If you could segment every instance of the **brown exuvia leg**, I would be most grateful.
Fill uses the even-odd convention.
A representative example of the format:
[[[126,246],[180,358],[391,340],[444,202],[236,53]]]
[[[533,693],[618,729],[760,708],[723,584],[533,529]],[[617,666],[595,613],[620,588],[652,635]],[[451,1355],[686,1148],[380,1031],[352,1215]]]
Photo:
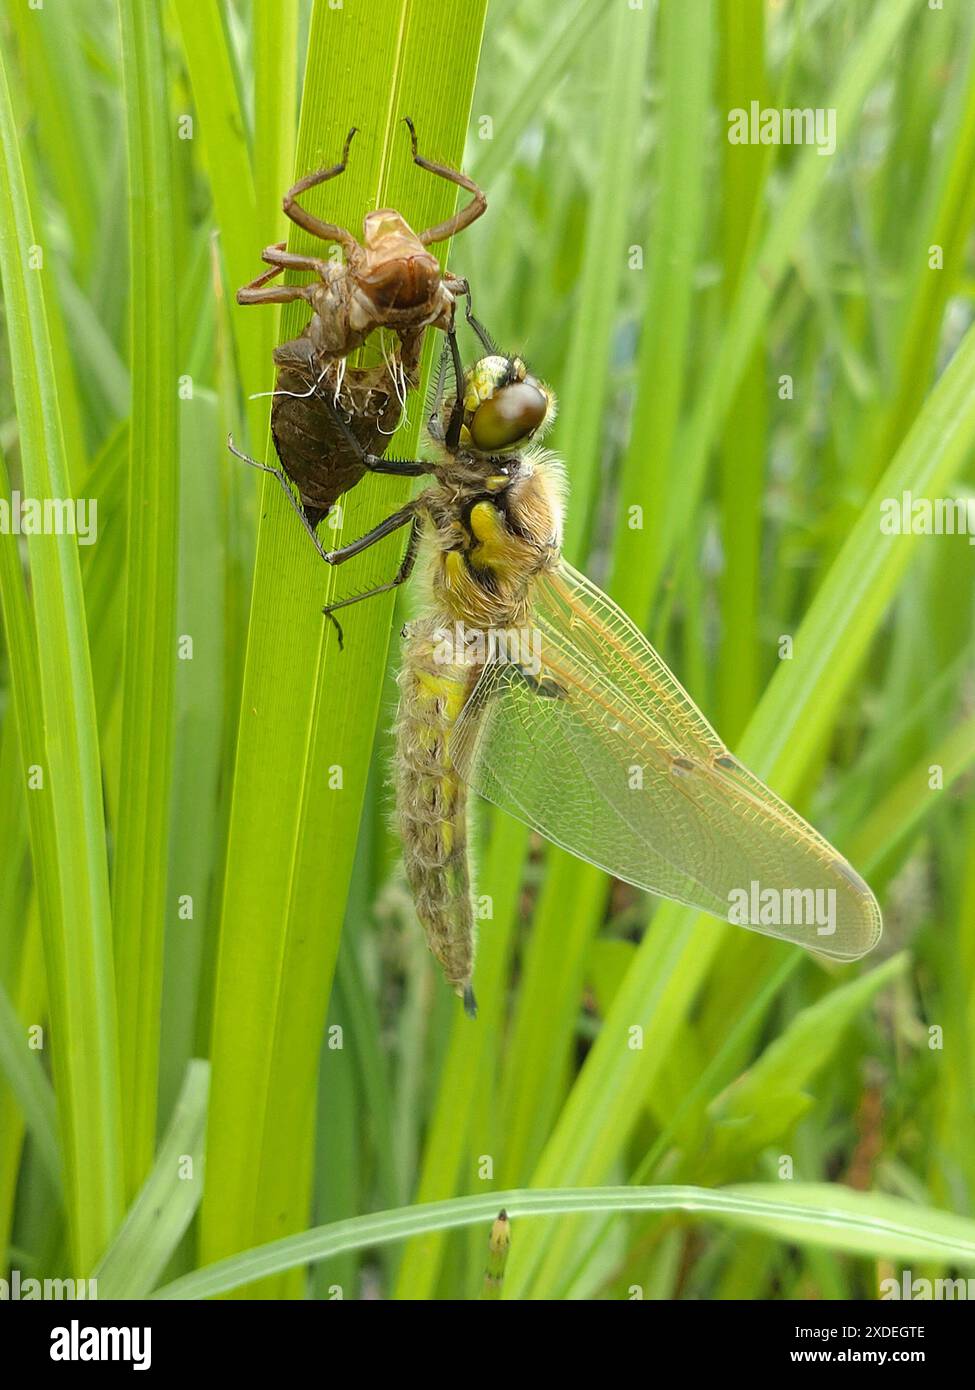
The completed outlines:
[[[324,278],[329,272],[329,262],[323,258],[299,254],[287,251],[284,242],[268,247],[262,252],[262,259],[274,269],[266,273],[269,278],[285,269],[292,269],[313,272]]]
[[[261,259],[272,269],[263,271],[244,287],[244,290],[262,287],[281,273],[281,268],[271,258],[271,252],[282,253],[286,251],[286,242],[282,241],[266,248],[262,253]]]
[[[290,219],[305,230],[323,240],[335,241],[342,245],[349,255],[353,255],[360,250],[358,242],[348,230],[336,224],[328,224],[303,208],[295,201],[298,195],[341,174],[346,167],[350,145],[357,128],[353,127],[346,138],[340,164],[311,173],[295,183],[283,197],[283,210]]]
[[[411,136],[413,162],[420,167],[465,189],[473,194],[471,202],[449,219],[420,233],[419,239],[423,245],[430,245],[449,238],[463,230],[483,214],[487,206],[486,196],[477,184],[462,172],[426,159],[419,155],[415,128],[411,117],[403,117]]]
[[[272,266],[236,291],[236,303],[243,305],[261,303],[288,303],[300,298],[308,298],[309,286],[279,285],[269,289],[265,287],[280,274],[286,265],[291,265],[293,261],[289,260],[279,262],[270,260],[272,256],[288,257],[283,241],[273,247],[266,248],[261,257]]]

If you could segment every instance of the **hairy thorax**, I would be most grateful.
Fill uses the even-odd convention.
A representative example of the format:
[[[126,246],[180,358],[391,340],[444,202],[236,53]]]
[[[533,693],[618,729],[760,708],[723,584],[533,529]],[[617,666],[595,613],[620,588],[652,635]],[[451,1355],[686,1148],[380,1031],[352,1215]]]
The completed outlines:
[[[525,455],[506,472],[482,470],[481,476],[466,478],[451,494],[441,478],[441,499],[433,498],[429,511],[436,547],[432,579],[434,607],[445,619],[475,628],[505,628],[526,623],[530,604],[531,578],[558,559],[562,527],[561,475],[553,461],[540,451],[535,455]]]

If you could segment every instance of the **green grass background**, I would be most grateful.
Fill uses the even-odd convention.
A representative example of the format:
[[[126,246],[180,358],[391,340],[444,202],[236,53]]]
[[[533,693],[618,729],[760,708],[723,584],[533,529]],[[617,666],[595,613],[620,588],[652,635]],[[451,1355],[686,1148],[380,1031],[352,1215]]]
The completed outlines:
[[[884,536],[881,498],[971,496],[975,413],[975,13],[908,0],[541,0],[214,0],[77,0],[69,6],[0,0],[0,494],[98,498],[98,544],[0,534],[0,1246],[21,1275],[98,1274],[101,1295],[477,1298],[497,1207],[513,1217],[505,1298],[869,1298],[905,1264],[930,1278],[975,1266],[975,855],[972,550],[966,537]],[[398,632],[412,600],[390,596],[349,611],[344,653],[319,615],[325,599],[375,585],[396,566],[396,538],[340,572],[325,572],[275,485],[227,456],[226,433],[266,452],[271,347],[303,326],[301,309],[236,308],[232,292],[258,271],[260,248],[288,233],[279,198],[294,176],[336,158],[349,125],[360,126],[348,172],[308,202],[356,230],[369,208],[394,205],[418,228],[449,215],[453,192],[411,165],[402,115],[415,118],[423,153],[463,166],[486,187],[489,213],[448,249],[451,267],[471,277],[476,310],[505,347],[525,353],[562,402],[552,444],[565,456],[572,490],[565,550],[638,620],[731,746],[843,849],[879,893],[887,930],[874,956],[844,969],[618,885],[480,807],[478,1021],[466,1020],[427,954],[399,868],[387,786]],[[750,104],[834,109],[837,149],[728,143],[728,110]],[[344,500],[338,536],[357,535],[406,499],[407,483],[375,478]],[[421,395],[389,452],[408,456],[421,444]]]

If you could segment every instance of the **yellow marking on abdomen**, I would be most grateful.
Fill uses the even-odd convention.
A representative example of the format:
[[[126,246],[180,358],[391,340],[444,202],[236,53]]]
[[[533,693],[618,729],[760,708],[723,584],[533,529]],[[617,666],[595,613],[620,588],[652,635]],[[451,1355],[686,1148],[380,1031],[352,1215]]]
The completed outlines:
[[[417,672],[417,681],[423,691],[435,699],[443,701],[443,714],[449,723],[453,723],[459,715],[465,702],[467,690],[466,682],[444,675],[437,675],[422,669]]]
[[[467,789],[452,767],[448,746],[449,733],[465,704],[472,674],[458,665],[437,666],[437,639],[431,626],[423,638],[409,640],[404,651],[397,745],[397,806],[405,869],[429,946],[452,987],[466,999],[469,992],[474,952],[474,922],[467,859]]]

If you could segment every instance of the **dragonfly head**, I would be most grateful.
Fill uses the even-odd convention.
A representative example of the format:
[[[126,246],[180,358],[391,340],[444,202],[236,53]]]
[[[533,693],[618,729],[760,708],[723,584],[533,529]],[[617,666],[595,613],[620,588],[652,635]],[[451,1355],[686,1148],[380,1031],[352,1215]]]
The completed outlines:
[[[480,359],[464,375],[464,428],[462,436],[465,445],[478,453],[494,456],[516,453],[531,440],[541,435],[555,417],[556,405],[554,393],[528,370],[523,359],[495,354]]]

